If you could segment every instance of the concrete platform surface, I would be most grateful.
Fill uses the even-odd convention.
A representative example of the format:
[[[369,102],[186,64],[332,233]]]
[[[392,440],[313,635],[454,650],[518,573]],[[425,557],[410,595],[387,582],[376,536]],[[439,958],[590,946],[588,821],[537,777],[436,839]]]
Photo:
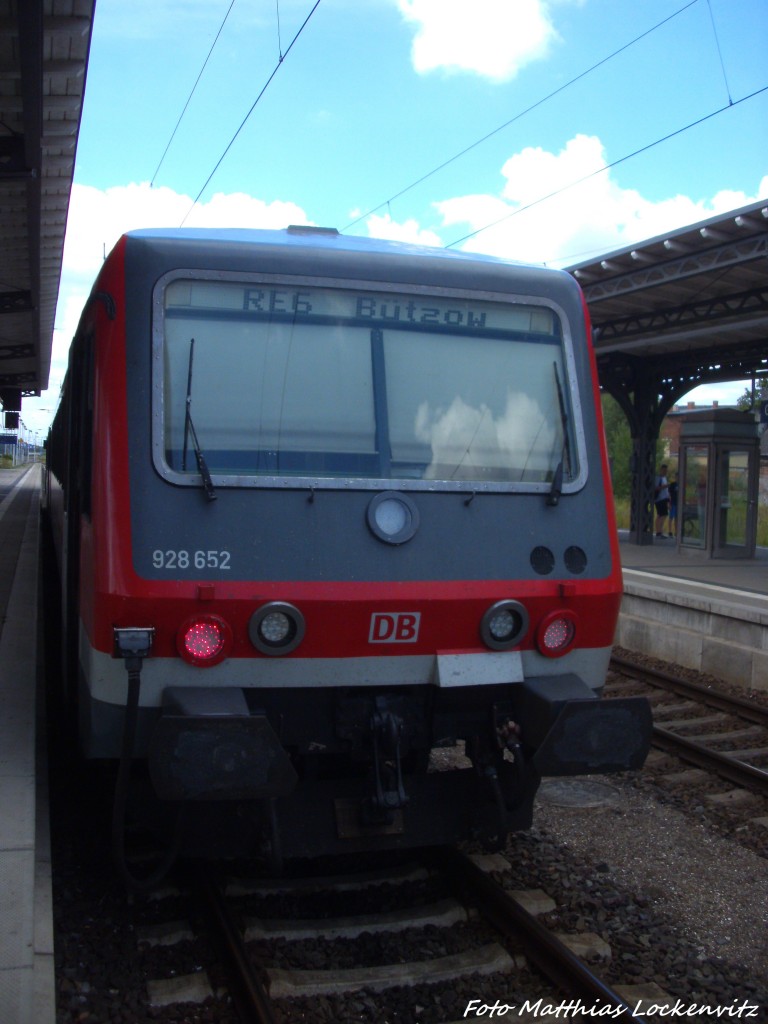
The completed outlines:
[[[624,576],[624,594],[616,640],[622,647],[710,675],[749,690],[768,691],[768,549],[758,548],[754,559],[711,559],[699,552],[678,548],[674,540],[657,538],[651,545],[633,545],[620,531],[620,550]]]
[[[43,737],[39,733],[44,728],[43,701],[38,698],[38,573],[40,466],[0,471],[0,608],[2,612],[2,632],[0,639],[0,870],[0,1020],[5,1024],[51,1024],[55,1021],[55,988],[47,782]]]
[[[654,543],[647,545],[637,545],[628,541],[627,531],[619,531],[621,560],[624,569],[719,587],[729,590],[745,591],[768,599],[768,548],[757,548],[755,559],[725,558],[710,558],[695,549],[679,548],[673,538],[654,538]]]

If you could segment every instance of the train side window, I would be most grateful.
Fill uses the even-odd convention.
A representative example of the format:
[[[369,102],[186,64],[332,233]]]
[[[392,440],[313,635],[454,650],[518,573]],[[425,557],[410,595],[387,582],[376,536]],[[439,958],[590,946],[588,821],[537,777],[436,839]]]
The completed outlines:
[[[78,497],[80,514],[91,517],[92,493],[94,376],[94,334],[92,329],[74,338],[70,366],[70,378],[72,383],[71,459],[71,481]]]

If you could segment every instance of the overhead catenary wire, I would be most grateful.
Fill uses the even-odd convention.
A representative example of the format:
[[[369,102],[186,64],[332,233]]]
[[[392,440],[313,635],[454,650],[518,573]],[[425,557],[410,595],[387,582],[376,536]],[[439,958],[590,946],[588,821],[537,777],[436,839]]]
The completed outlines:
[[[181,222],[180,227],[184,224],[206,189],[242,130],[273,80],[320,4],[322,0],[316,0],[311,10],[289,44],[284,54],[280,54],[278,61],[253,103],[213,168]]]
[[[179,117],[150,182],[150,187],[152,187],[168,152],[197,87],[220,36],[236,0],[231,0],[229,6],[198,75],[186,101]]]
[[[278,47],[278,52],[280,60],[283,59],[281,35],[280,20],[280,13],[279,0],[276,0],[276,23]]]
[[[396,193],[345,225],[342,231],[347,230],[406,194],[468,153],[572,86],[618,56],[692,7],[702,0],[690,0],[686,4],[639,35],[615,50],[535,102],[490,132],[468,145]]]
[[[648,151],[665,142],[755,97],[768,91],[768,85],[766,85],[735,101],[729,99],[729,103],[621,157],[609,163],[602,165],[591,172],[555,190],[513,210],[492,222],[446,244],[444,248],[452,248],[510,219],[515,216],[563,193],[574,187],[643,153]]]
[[[707,0],[707,5],[714,36],[724,82],[729,101],[732,102],[731,93],[720,44],[719,37],[711,6],[711,0]]]

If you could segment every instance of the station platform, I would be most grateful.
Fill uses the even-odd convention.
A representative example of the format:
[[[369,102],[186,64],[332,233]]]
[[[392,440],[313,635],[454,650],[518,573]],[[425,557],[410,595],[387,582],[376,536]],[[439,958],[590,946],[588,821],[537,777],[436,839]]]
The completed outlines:
[[[651,545],[639,545],[629,542],[628,531],[619,530],[619,537],[622,565],[625,570],[648,573],[696,583],[755,594],[758,601],[762,599],[768,600],[768,548],[757,548],[755,559],[725,558],[710,559],[695,549],[678,547],[674,538],[655,538]]]
[[[649,546],[630,543],[626,531],[619,531],[620,550],[624,579],[624,593],[616,642],[626,649],[711,675],[745,689],[768,691],[768,548],[758,548],[754,559],[710,558],[695,549],[679,547],[673,538],[655,538]]]
[[[55,984],[48,801],[42,681],[39,677],[38,580],[40,465],[0,470],[0,748],[0,1020],[5,1024],[55,1024]]]

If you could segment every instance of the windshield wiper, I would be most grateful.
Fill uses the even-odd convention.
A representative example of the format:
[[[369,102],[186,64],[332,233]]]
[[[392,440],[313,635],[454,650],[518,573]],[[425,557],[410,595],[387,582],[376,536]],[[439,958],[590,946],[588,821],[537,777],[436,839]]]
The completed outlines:
[[[189,351],[188,378],[186,396],[186,408],[182,457],[182,470],[185,471],[187,467],[187,453],[189,438],[191,437],[198,470],[201,477],[206,495],[209,501],[216,500],[217,496],[215,492],[211,476],[199,443],[191,415],[191,393],[193,373],[193,360],[195,339],[191,337]]]
[[[553,366],[560,416],[560,420],[563,437],[563,443],[561,453],[561,457],[554,474],[551,488],[547,500],[547,506],[557,506],[561,497],[564,472],[566,464],[569,475],[571,466],[568,430],[568,419],[563,392],[560,380],[557,364],[553,362]]]

